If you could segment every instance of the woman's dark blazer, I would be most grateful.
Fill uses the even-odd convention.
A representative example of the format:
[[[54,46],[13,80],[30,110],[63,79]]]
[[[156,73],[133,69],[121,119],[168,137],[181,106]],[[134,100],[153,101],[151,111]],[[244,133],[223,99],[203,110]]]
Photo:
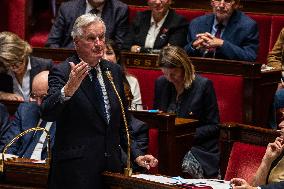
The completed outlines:
[[[170,9],[165,21],[161,27],[160,31],[155,41],[153,49],[160,49],[165,46],[169,43],[172,45],[179,46],[183,48],[186,43],[186,39],[188,28],[188,23],[186,19],[182,16],[177,14],[173,9]],[[150,27],[151,17],[151,10],[147,10],[142,12],[138,12],[136,17],[133,21],[129,29],[129,31],[123,45],[123,49],[130,50],[131,46],[136,45],[142,46],[142,52],[144,47],[148,31]]]
[[[39,73],[42,71],[46,70],[50,70],[52,66],[52,60],[50,59],[46,59],[30,56],[31,67],[30,76],[30,90],[31,90],[33,78]],[[5,73],[0,73],[0,91],[4,92],[13,93],[13,80],[11,76]]]
[[[196,159],[199,161],[202,166],[205,176],[209,177],[213,177],[218,175],[219,167],[219,162],[220,156],[218,147],[219,129],[218,122],[219,124],[219,112],[215,93],[212,81],[206,78],[196,75],[196,77],[189,89],[185,89],[181,102],[181,106],[179,112],[177,112],[177,117],[198,119],[200,124],[198,128],[196,129],[193,146],[191,150]],[[171,99],[172,99],[172,95],[176,95],[176,91],[174,85],[170,82],[163,76],[162,76],[157,79],[155,83],[155,87],[154,108],[167,112],[168,107]]]

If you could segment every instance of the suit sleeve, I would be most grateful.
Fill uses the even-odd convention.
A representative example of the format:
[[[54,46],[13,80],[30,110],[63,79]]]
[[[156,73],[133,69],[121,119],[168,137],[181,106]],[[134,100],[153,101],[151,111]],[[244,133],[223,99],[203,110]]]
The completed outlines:
[[[135,45],[139,45],[140,44],[136,44],[135,35],[136,37],[136,35],[139,31],[139,23],[140,25],[139,12],[137,15],[131,23],[128,29],[128,32],[125,39],[123,44],[122,49],[130,51],[131,47],[131,46]]]
[[[198,27],[198,25],[194,19],[189,25],[188,28],[187,39],[187,43],[185,47],[184,48],[188,55],[193,56],[201,57],[202,56],[202,52],[199,50],[195,49],[192,47],[192,43],[196,40],[196,34],[199,33],[197,29]]]
[[[70,71],[71,70],[70,66],[68,62],[65,62],[54,66],[51,71],[49,75],[48,84],[49,86],[48,93],[47,97],[45,97],[41,106],[43,119],[47,120],[48,121],[55,121],[60,115],[68,101],[64,101],[61,96],[61,90],[65,85],[68,80]]]
[[[219,48],[217,48],[216,53],[219,53],[223,55],[225,59],[237,60],[250,61],[255,61],[257,56],[257,52],[259,44],[259,35],[258,28],[256,23],[254,23],[249,26],[246,27],[245,31],[248,31],[248,33],[244,33],[242,45],[241,43],[240,46],[234,44],[226,40],[225,39],[223,45]]]
[[[158,79],[156,79],[155,83],[154,94],[153,109],[160,109],[161,111],[161,98],[162,94],[161,81],[159,77]]]
[[[177,27],[172,28],[168,43],[172,45],[174,45],[182,47],[186,44],[186,38],[188,31],[188,25],[187,21],[184,17],[180,17],[177,21],[178,22],[176,26]]]
[[[281,69],[282,67],[283,58],[284,46],[284,28],[283,28],[280,33],[276,42],[271,52],[269,52],[267,59],[268,66],[270,66],[274,67],[278,69]]]
[[[64,36],[66,32],[67,25],[66,24],[66,18],[63,6],[60,6],[59,10],[58,11],[58,16],[57,16],[49,34],[48,39],[45,45],[47,47],[54,48],[58,48],[62,47]]]
[[[202,113],[199,120],[200,121],[200,125],[201,126],[196,129],[195,137],[196,141],[201,141],[205,139],[211,138],[215,138],[219,136],[219,125],[218,127],[219,121],[219,113],[217,101],[212,81],[208,80],[207,81],[205,85],[205,88],[203,96],[204,101]]]

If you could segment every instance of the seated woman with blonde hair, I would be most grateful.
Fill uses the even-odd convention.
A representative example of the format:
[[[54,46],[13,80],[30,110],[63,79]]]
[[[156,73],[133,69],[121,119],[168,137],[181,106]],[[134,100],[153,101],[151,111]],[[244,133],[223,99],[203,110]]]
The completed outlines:
[[[0,100],[29,101],[31,89],[31,84],[33,79],[36,74],[44,70],[49,70],[52,65],[52,61],[49,59],[45,59],[31,56],[32,50],[31,46],[25,41],[15,34],[10,32],[0,32],[0,60],[1,66],[0,81]]]
[[[174,46],[166,46],[161,50],[158,61],[164,76],[159,77],[155,82],[155,86],[154,109],[158,109],[164,112],[175,113],[177,117],[186,118],[191,118],[199,120],[199,125],[196,130],[191,149],[185,156],[182,165],[183,172],[192,178],[220,178],[219,169],[220,154],[218,146],[219,136],[219,112],[215,92],[212,81],[195,73],[195,70],[190,59],[186,53],[182,48]]]

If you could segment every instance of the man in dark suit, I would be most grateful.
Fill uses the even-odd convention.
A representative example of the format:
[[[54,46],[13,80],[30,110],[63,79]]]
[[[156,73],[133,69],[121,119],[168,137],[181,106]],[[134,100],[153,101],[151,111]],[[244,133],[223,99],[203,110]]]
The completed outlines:
[[[77,17],[89,12],[95,13],[102,18],[105,23],[107,29],[106,32],[106,37],[113,40],[117,43],[118,47],[120,47],[126,34],[128,25],[128,9],[127,5],[118,0],[73,0],[64,3],[60,6],[57,17],[55,21],[49,34],[48,40],[46,44],[47,47],[56,48],[74,48],[74,46],[71,35],[72,28]]]
[[[132,128],[126,126],[128,115],[125,100],[122,77],[123,74],[119,65],[103,60],[105,41],[105,27],[104,23],[100,18],[93,14],[86,14],[77,18],[73,26],[72,35],[76,51],[76,54],[68,58],[62,63],[57,66],[54,66],[49,76],[49,92],[42,105],[43,115],[46,120],[57,122],[56,138],[53,153],[49,184],[49,188],[81,188],[88,189],[94,188],[99,189],[104,188],[101,173],[104,171],[109,171],[118,172],[122,171],[121,162],[121,152],[120,145],[123,149],[127,149],[127,143],[126,134],[129,130],[131,138]],[[132,140],[131,147],[131,155],[138,165],[149,168],[157,165],[157,161],[153,156],[144,154],[134,140]]]
[[[231,180],[232,188],[235,189],[283,189],[284,187],[284,181],[279,182],[266,185],[258,186],[259,187],[254,187],[248,184],[244,179],[238,178],[234,178]]]
[[[0,138],[0,151],[2,151],[6,144],[7,144],[15,137],[22,132],[28,129],[38,126],[43,127],[50,132],[51,140],[52,145],[54,141],[55,131],[55,122],[46,122],[41,119],[40,110],[40,105],[43,97],[47,94],[48,86],[48,71],[44,71],[37,74],[34,78],[32,88],[32,97],[31,101],[36,101],[36,103],[32,102],[27,102],[20,104],[15,114],[15,118],[11,122],[8,127],[4,128]],[[37,131],[26,134],[17,141],[9,148],[8,147],[7,153],[15,155],[22,157],[34,159],[39,160],[47,158],[46,143],[46,134],[41,131]]]
[[[186,39],[188,23],[186,19],[182,16],[177,14],[174,9],[170,9],[170,6],[173,0],[156,1],[148,0],[148,4],[150,9],[142,12],[138,12],[136,17],[131,24],[125,41],[123,45],[123,48],[132,52],[146,52],[150,49],[160,49],[168,44],[174,45],[182,47],[186,44]]]
[[[189,32],[187,37],[188,43],[185,47],[185,49],[190,56],[211,57],[234,60],[255,61],[257,56],[257,52],[259,44],[259,34],[256,22],[242,12],[238,10],[239,4],[239,0],[211,0],[211,5],[213,8],[213,14],[208,14],[198,17],[191,22],[189,26]]]

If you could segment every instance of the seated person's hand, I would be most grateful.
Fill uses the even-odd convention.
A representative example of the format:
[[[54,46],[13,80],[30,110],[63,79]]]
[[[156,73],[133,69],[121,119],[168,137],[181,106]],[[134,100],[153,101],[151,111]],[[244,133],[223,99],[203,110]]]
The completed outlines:
[[[144,167],[149,170],[151,166],[152,167],[156,167],[158,163],[158,160],[154,157],[151,155],[146,155],[142,156],[138,156],[135,160],[135,161],[139,166]]]
[[[238,178],[233,178],[233,180],[232,178],[230,182],[231,184],[233,189],[257,189],[257,187],[253,187],[248,184],[244,179]]]
[[[218,38],[217,38],[211,34],[207,32],[205,33],[201,33],[196,35],[197,38],[198,39],[193,42],[192,46],[197,49],[201,49],[209,51],[211,51],[218,47],[222,46],[224,41],[222,39]]]
[[[132,52],[134,52],[139,53],[141,49],[141,47],[137,45],[133,45],[130,50]]]
[[[269,164],[271,163],[280,155],[284,148],[283,142],[283,138],[281,137],[277,137],[275,141],[273,143],[269,143],[266,150],[265,154],[262,161],[267,161],[265,162]]]
[[[0,100],[15,101],[19,101],[23,102],[24,100],[25,99],[21,96],[17,94],[12,93],[0,92]]]

